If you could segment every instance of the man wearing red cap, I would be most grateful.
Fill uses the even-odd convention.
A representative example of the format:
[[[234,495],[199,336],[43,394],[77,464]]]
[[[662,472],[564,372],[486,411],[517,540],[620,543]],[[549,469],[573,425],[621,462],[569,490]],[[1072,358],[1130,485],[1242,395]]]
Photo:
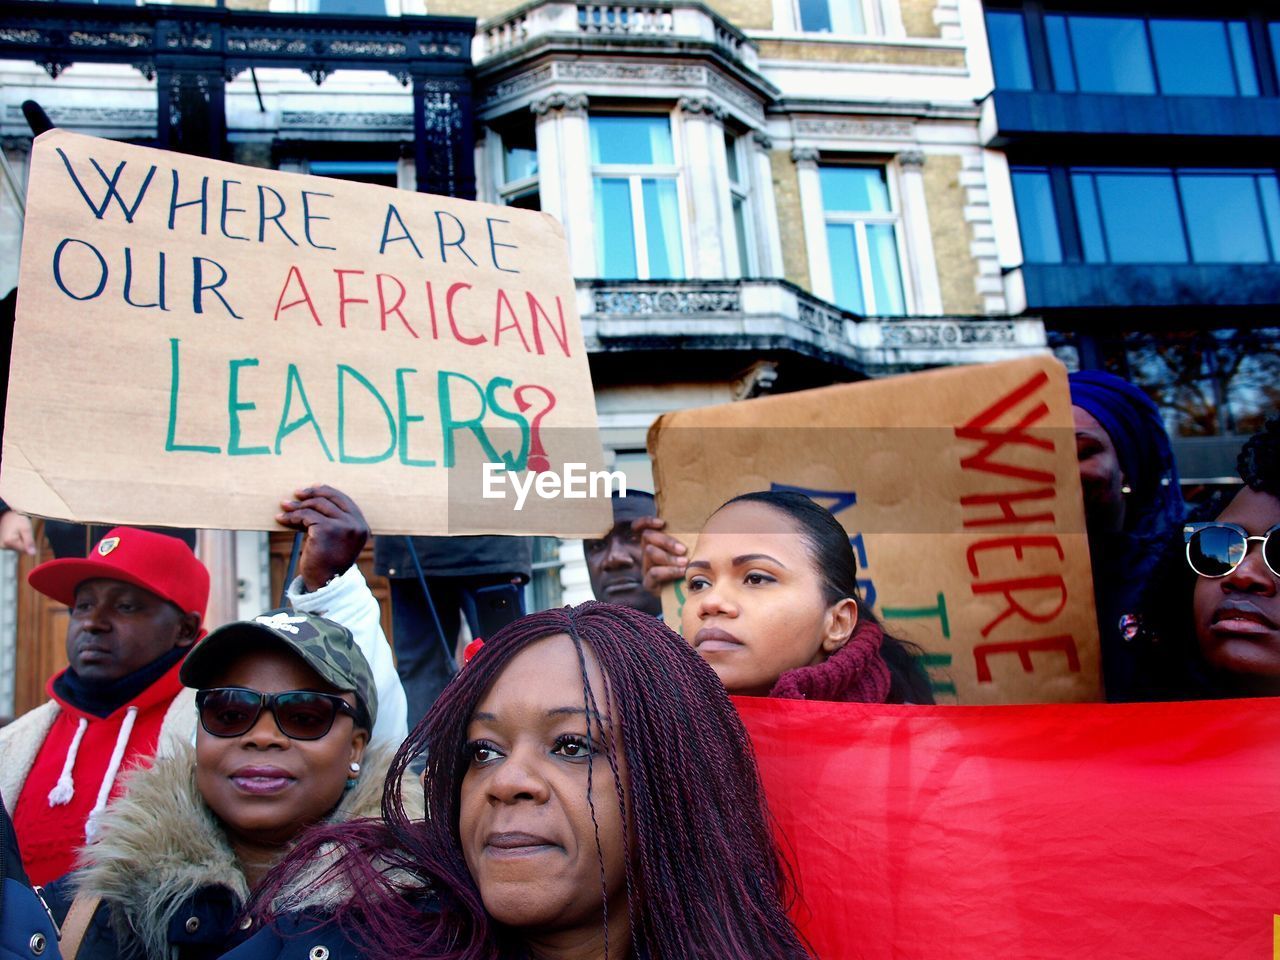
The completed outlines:
[[[37,566],[28,577],[33,588],[68,605],[67,669],[49,680],[50,701],[0,730],[0,794],[11,811],[30,881],[44,885],[71,870],[76,848],[93,839],[98,815],[123,788],[119,774],[168,752],[175,743],[194,742],[196,714],[192,690],[185,691],[177,675],[187,649],[205,632],[200,628],[209,596],[209,573],[182,540],[148,531],[122,527],[110,530],[86,559],[58,559]],[[341,492],[325,486],[304,487],[282,503],[281,525],[305,532],[296,579],[289,587],[288,600],[295,608],[335,620],[350,629],[373,671],[380,706],[371,739],[397,745],[406,735],[406,705],[390,649],[380,628],[378,606],[354,563],[370,533],[359,508]]]
[[[155,755],[162,736],[192,737],[195,716],[177,675],[185,650],[199,637],[210,590],[209,572],[185,543],[173,537],[130,528],[113,528],[86,558],[53,560],[34,568],[28,580],[36,590],[69,606],[67,649],[69,668],[49,680],[50,701],[0,731],[0,792],[12,809],[15,828],[22,841],[24,864],[33,883],[47,883],[71,869],[74,850],[92,836],[95,818],[118,791],[118,772]]]

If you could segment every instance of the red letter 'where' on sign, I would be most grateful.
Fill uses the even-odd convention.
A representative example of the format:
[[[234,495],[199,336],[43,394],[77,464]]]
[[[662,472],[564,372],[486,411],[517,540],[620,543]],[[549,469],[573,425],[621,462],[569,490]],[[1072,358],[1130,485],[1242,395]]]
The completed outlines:
[[[962,426],[955,428],[956,438],[983,443],[982,449],[960,461],[962,469],[975,470],[1037,483],[1053,483],[1055,478],[1051,471],[1039,470],[994,461],[995,455],[1006,445],[1029,446],[1052,453],[1056,448],[1051,439],[1033,436],[1025,431],[1048,415],[1049,407],[1041,400],[1009,428],[995,428],[996,421],[1015,410],[1018,405],[1031,398],[1049,382],[1047,372],[1039,371],[1026,382],[994,403]]]

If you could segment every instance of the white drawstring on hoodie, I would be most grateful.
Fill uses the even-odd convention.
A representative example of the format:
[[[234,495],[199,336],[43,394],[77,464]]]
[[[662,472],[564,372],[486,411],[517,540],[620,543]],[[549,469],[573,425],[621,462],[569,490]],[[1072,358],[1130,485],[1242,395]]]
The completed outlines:
[[[100,816],[105,809],[128,744],[138,711],[138,706],[130,706],[122,722],[115,745],[98,792],[95,804],[88,817],[85,830],[86,842],[93,842],[96,838]],[[48,796],[48,804],[52,807],[69,803],[74,795],[73,771],[79,748],[88,724],[86,718],[80,717],[76,732],[70,745],[63,769],[56,784]]]
[[[74,786],[72,774],[81,741],[87,728],[87,719],[81,717],[66,757],[63,768],[57,782],[48,795],[48,802],[50,807],[68,804],[74,795]]]

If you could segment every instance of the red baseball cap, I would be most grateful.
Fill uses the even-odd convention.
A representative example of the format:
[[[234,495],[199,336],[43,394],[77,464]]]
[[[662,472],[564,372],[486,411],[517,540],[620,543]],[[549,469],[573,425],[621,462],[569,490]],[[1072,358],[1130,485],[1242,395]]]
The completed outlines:
[[[76,588],[88,579],[109,579],[123,581],[142,588],[176,605],[185,613],[196,613],[203,619],[207,606],[210,588],[210,573],[184,541],[175,537],[130,527],[117,527],[110,530],[98,543],[87,558],[68,558],[51,560],[36,567],[29,573],[28,582],[39,592],[69,606],[73,604]]]

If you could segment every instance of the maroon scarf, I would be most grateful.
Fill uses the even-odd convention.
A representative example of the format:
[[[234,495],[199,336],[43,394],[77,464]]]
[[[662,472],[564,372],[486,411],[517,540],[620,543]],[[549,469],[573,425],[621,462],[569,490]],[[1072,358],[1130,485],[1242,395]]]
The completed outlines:
[[[793,669],[783,673],[769,694],[773,698],[851,702],[884,703],[889,695],[891,681],[888,667],[880,653],[883,632],[879,625],[868,620],[860,620],[848,642],[823,663]]]

